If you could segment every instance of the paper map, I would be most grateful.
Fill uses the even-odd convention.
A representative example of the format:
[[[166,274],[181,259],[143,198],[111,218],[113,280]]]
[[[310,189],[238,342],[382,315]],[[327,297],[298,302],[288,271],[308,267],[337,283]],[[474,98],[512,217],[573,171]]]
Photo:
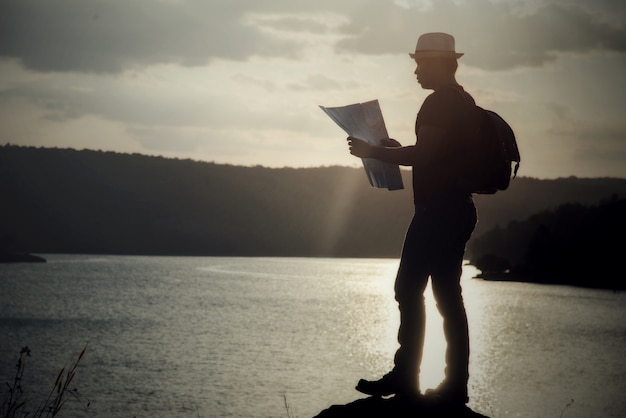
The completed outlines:
[[[380,145],[380,140],[384,138],[389,138],[378,100],[373,100],[367,102],[348,105],[340,107],[320,107],[330,118],[350,136],[364,140],[373,145]],[[375,159],[366,158],[362,160],[369,181],[371,186],[379,188],[386,188],[389,190],[398,190],[404,188],[400,171],[398,165],[382,162]]]

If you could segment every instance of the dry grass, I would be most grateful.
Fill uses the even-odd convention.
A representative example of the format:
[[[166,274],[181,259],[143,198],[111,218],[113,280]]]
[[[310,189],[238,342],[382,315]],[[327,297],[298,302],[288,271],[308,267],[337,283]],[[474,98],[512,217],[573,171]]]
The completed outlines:
[[[30,401],[27,397],[22,385],[24,373],[26,368],[27,358],[31,357],[31,351],[27,346],[21,349],[16,367],[16,372],[12,383],[6,382],[7,390],[0,406],[0,417],[5,418],[23,418],[27,417],[40,418],[49,418],[56,417],[60,412],[70,397],[77,400],[82,403],[85,407],[89,407],[90,401],[82,396],[76,388],[71,389],[70,386],[76,375],[79,363],[85,354],[87,346],[85,346],[80,353],[77,358],[69,368],[62,368],[58,374],[53,386],[48,395],[34,411],[31,411]]]

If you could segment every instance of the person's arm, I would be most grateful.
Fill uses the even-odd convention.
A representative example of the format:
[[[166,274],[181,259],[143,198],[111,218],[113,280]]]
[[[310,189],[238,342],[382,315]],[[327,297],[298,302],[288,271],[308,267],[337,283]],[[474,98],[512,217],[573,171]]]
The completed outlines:
[[[418,140],[416,145],[406,146],[402,146],[395,140],[389,138],[381,141],[385,145],[396,145],[394,146],[375,146],[357,138],[351,137],[347,138],[351,154],[361,158],[372,158],[389,163],[407,166],[424,165],[430,164],[437,156],[445,130],[441,128],[433,126],[424,126],[419,129],[417,136]]]

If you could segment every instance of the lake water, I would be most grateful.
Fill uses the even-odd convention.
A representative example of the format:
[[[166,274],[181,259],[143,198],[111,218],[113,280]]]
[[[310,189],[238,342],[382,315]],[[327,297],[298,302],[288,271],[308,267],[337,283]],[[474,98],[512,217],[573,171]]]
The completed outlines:
[[[372,259],[155,257],[47,255],[47,264],[0,264],[0,384],[12,380],[20,347],[29,346],[32,351],[24,377],[24,387],[36,401],[38,392],[51,389],[59,369],[70,364],[87,343],[87,349],[73,384],[91,403],[86,409],[77,402],[69,402],[63,416],[136,417],[312,417],[333,404],[345,404],[365,396],[353,390],[359,377],[375,378],[390,370],[399,315],[391,292],[398,260]],[[484,281],[471,278],[477,270],[466,265],[463,281],[472,345],[469,407],[492,418],[509,417],[626,417],[626,293],[568,287]],[[428,324],[421,388],[435,387],[443,376],[444,343],[439,316],[427,289]]]

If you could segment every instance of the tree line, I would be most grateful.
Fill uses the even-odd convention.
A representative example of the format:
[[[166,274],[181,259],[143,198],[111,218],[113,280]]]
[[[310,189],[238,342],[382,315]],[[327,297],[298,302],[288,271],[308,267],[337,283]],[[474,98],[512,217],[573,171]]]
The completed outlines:
[[[482,271],[482,277],[489,278],[530,281],[538,283],[563,284],[612,289],[626,289],[626,283],[619,272],[623,269],[621,258],[626,251],[626,199],[614,195],[596,205],[585,205],[578,203],[569,203],[561,205],[554,210],[544,211],[534,215],[522,222],[514,221],[504,228],[496,227],[480,237],[469,243],[473,257],[471,262]]]
[[[12,146],[0,146],[0,194],[3,198],[0,207],[0,250],[39,253],[70,253],[180,255],[352,257],[399,257],[406,228],[412,215],[412,197],[409,171],[402,171],[406,189],[392,192],[370,187],[362,168],[339,167],[291,168],[244,167],[198,161],[99,151]],[[604,178],[592,179],[566,178],[550,180],[519,177],[512,181],[509,190],[491,195],[478,195],[475,199],[479,214],[479,223],[468,245],[468,257],[475,260],[481,247],[474,243],[495,227],[505,230],[511,222],[521,222],[543,211],[551,211],[565,203],[594,204],[613,195],[626,196],[626,179]]]

